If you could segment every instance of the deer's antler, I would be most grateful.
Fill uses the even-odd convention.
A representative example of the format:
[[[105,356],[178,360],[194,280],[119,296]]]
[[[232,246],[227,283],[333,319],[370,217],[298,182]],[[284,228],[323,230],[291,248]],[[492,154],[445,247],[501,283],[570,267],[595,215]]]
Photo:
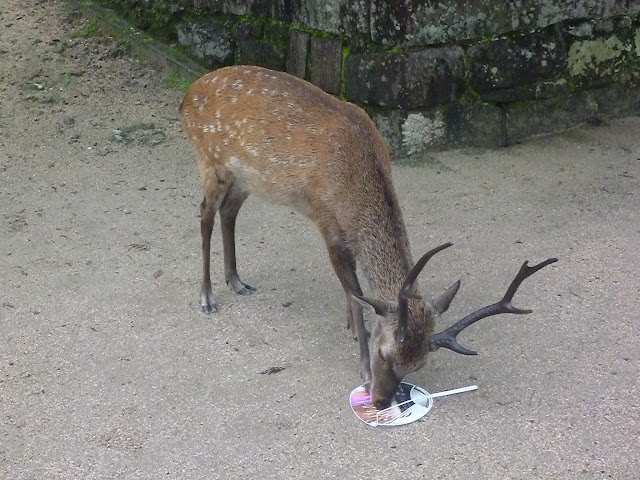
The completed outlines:
[[[477,355],[477,352],[467,349],[459,344],[456,337],[463,330],[481,319],[491,316],[504,313],[523,314],[527,314],[532,312],[532,310],[525,310],[514,307],[511,303],[514,295],[522,282],[524,280],[546,266],[557,261],[557,258],[550,258],[534,266],[528,266],[528,261],[525,261],[502,299],[496,303],[482,308],[466,316],[447,329],[439,333],[431,335],[429,342],[431,351],[435,351],[439,348],[446,348],[458,353],[465,355]]]

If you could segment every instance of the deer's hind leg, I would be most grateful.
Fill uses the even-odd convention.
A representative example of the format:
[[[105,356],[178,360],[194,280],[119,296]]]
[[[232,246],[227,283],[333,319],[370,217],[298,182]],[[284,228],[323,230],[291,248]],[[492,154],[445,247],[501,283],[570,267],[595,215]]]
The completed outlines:
[[[225,181],[217,176],[216,173],[208,171],[209,174],[205,180],[204,197],[200,205],[201,219],[202,254],[203,264],[202,279],[200,295],[201,297],[201,308],[204,313],[214,313],[218,311],[218,306],[214,299],[212,291],[210,273],[210,255],[212,231],[216,212],[220,206],[228,189]]]
[[[255,291],[255,288],[243,282],[237,273],[235,243],[235,233],[236,219],[239,211],[243,203],[249,194],[232,186],[227,192],[219,209],[220,215],[222,239],[223,243],[224,263],[225,278],[226,282],[237,294],[244,295],[249,295]]]

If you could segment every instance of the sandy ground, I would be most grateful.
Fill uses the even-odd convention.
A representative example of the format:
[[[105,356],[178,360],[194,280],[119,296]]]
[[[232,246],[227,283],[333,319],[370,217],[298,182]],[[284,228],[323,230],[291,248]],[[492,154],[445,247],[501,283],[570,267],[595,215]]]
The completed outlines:
[[[221,308],[214,317],[199,310],[200,248],[198,210],[200,194],[194,162],[179,127],[177,108],[182,94],[165,87],[165,79],[121,52],[111,40],[94,36],[84,23],[71,19],[59,3],[5,0],[0,8],[0,479],[261,478],[638,479],[640,464],[639,212],[640,117],[627,118],[498,151],[447,152],[430,156],[424,166],[395,168],[396,183],[415,255],[449,240],[456,245],[434,259],[420,278],[424,291],[437,292],[460,277],[464,285],[442,325],[500,297],[522,261],[558,256],[561,260],[524,282],[515,304],[535,311],[527,317],[503,316],[485,320],[460,336],[464,345],[481,351],[478,357],[461,357],[447,351],[435,353],[427,367],[407,378],[433,392],[474,383],[479,391],[438,400],[423,421],[399,428],[369,428],[353,416],[346,398],[359,383],[357,347],[344,327],[343,296],[319,237],[307,221],[288,210],[249,200],[238,217],[239,269],[244,279],[259,289],[252,297],[237,297],[223,283],[219,234],[214,235],[214,291]],[[278,374],[264,374],[270,367],[285,367]]]

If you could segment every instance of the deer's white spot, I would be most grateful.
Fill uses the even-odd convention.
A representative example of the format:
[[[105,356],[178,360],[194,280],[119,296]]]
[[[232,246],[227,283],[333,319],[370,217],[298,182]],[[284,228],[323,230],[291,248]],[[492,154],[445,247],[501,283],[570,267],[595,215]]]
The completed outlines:
[[[246,145],[245,148],[245,150],[253,156],[256,157],[259,155],[258,149],[256,148],[252,145]]]
[[[296,165],[301,167],[305,167],[306,165],[305,163],[300,161],[297,156],[289,155],[282,156],[276,155],[269,156],[269,161],[274,164],[277,164],[283,166],[287,166]]]
[[[232,104],[236,104],[238,101],[238,97],[235,96],[231,98],[231,102]]]
[[[253,89],[249,89],[247,92],[248,95],[252,95],[254,90]]]
[[[207,103],[208,103],[208,97],[201,97],[197,95],[195,95],[192,99],[192,104],[199,110],[197,111],[202,111]]]
[[[237,80],[232,84],[232,88],[236,89],[240,89],[244,87],[242,80]]]

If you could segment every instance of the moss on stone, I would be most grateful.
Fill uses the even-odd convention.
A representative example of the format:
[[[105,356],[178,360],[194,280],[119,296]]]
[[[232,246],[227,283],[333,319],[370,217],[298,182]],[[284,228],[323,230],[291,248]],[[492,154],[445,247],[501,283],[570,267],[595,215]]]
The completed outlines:
[[[607,38],[591,40],[577,41],[572,44],[567,55],[567,61],[570,73],[575,76],[580,76],[593,72],[597,74],[611,74],[615,68],[619,65],[624,53],[625,47],[621,40],[615,34]]]
[[[346,73],[346,61],[350,51],[349,47],[343,44],[342,51],[341,66],[340,73],[341,71],[340,88],[339,96],[342,100],[346,99],[345,95]]]

